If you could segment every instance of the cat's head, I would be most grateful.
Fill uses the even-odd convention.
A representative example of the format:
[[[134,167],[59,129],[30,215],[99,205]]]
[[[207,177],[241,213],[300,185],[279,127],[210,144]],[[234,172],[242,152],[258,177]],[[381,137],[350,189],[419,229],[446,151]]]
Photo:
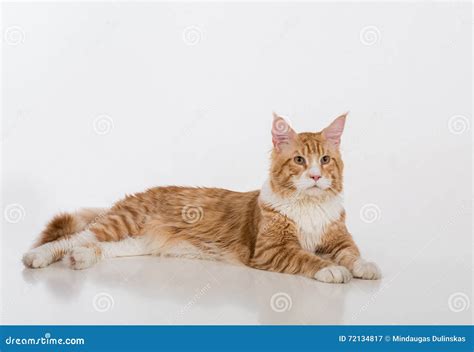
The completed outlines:
[[[343,164],[339,148],[347,112],[337,118],[328,126],[319,132],[313,133],[308,132],[302,133],[296,133],[285,119],[275,114],[272,126],[272,133],[273,147],[271,159],[270,182],[273,191],[282,196],[307,196],[313,198],[322,198],[329,195],[334,195],[342,192]]]

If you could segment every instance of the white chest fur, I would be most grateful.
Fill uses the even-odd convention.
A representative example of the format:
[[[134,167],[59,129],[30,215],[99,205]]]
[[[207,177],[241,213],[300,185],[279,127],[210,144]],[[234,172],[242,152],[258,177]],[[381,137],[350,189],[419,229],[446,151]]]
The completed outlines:
[[[307,199],[293,198],[283,198],[273,192],[268,181],[263,186],[260,195],[260,200],[275,210],[286,216],[295,222],[299,229],[298,237],[300,243],[303,248],[309,251],[314,252],[319,244],[327,226],[333,222],[339,219],[343,210],[343,202],[341,196],[335,196],[330,198],[323,202],[315,202]]]

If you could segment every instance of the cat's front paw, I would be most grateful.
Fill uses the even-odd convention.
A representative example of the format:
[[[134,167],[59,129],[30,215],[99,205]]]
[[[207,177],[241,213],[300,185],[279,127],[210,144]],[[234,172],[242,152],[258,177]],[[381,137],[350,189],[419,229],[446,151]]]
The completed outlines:
[[[359,259],[354,262],[354,263],[352,271],[353,276],[357,278],[369,280],[376,280],[381,278],[381,272],[379,268],[375,263],[366,261],[363,259]]]
[[[348,282],[352,279],[352,275],[348,269],[343,266],[339,266],[333,265],[324,268],[320,270],[316,273],[314,277],[316,280],[328,283],[344,283]]]

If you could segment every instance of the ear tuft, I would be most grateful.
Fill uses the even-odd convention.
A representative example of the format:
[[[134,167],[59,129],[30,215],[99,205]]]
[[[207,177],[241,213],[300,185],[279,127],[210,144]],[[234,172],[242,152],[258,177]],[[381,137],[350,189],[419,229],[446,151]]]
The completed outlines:
[[[340,145],[341,137],[342,134],[344,129],[345,123],[346,118],[349,112],[346,112],[338,117],[327,127],[322,131],[323,136],[331,143],[335,146],[339,146]]]
[[[276,150],[279,152],[284,145],[289,145],[293,141],[296,136],[296,132],[292,129],[288,122],[282,117],[273,112],[272,134],[272,138],[273,144]]]

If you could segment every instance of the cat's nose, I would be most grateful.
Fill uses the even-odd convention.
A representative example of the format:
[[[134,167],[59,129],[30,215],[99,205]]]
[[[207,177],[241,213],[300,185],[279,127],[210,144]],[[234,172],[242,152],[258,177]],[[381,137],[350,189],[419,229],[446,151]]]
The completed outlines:
[[[320,175],[310,175],[310,176],[314,181],[318,181],[321,177]]]

